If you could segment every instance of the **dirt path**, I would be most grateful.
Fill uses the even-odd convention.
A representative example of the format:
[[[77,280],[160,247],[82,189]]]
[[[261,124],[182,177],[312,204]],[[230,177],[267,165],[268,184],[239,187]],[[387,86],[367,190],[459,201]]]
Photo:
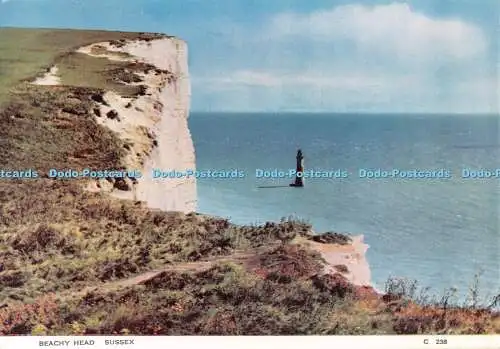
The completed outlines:
[[[223,256],[202,261],[177,263],[137,275],[133,277],[109,283],[117,286],[124,287],[142,284],[164,272],[170,271],[183,272],[199,272],[207,270],[219,263],[230,262],[242,265],[249,265],[259,251],[255,250],[252,252],[237,252],[228,256]]]
[[[258,264],[257,259],[259,255],[276,247],[277,243],[248,250],[236,250],[231,255],[219,256],[205,259],[200,261],[171,263],[159,268],[143,272],[133,276],[121,279],[85,286],[80,289],[74,288],[55,293],[59,297],[81,297],[90,292],[111,292],[136,285],[141,285],[165,272],[171,271],[178,272],[190,272],[194,273],[207,270],[219,263],[230,262],[242,265],[246,268],[250,269],[255,268]],[[355,285],[369,285],[370,275],[368,265],[364,258],[365,251],[367,246],[363,244],[361,239],[352,244],[344,246],[332,244],[325,244],[297,239],[295,243],[306,242],[312,249],[321,253],[326,262],[325,271],[329,272],[333,271],[335,265],[344,265],[348,267],[348,272],[343,275]]]
[[[251,268],[256,261],[256,257],[260,253],[269,249],[269,246],[266,247],[243,251],[236,251],[230,255],[210,258],[200,261],[186,262],[182,262],[165,265],[164,267],[141,273],[131,277],[87,286],[79,290],[71,289],[55,293],[57,297],[80,297],[92,291],[101,291],[110,292],[136,285],[140,285],[156,277],[162,273],[170,271],[181,272],[201,272],[207,270],[220,263],[231,262]]]

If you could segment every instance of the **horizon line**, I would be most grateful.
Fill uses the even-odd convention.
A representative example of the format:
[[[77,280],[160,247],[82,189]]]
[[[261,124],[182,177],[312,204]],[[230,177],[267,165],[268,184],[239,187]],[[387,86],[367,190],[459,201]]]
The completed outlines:
[[[413,115],[417,116],[430,115],[459,115],[490,116],[500,116],[500,112],[436,112],[410,112],[388,111],[348,111],[344,112],[340,111],[310,111],[306,110],[302,111],[289,111],[285,110],[279,111],[241,111],[213,110],[209,111],[203,110],[192,110],[188,113],[199,113],[212,114],[216,113],[221,114],[283,114],[323,114],[346,115]]]

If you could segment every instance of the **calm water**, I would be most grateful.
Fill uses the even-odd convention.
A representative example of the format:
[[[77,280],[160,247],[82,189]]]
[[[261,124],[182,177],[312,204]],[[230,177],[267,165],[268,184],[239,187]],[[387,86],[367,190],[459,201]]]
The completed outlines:
[[[198,169],[239,169],[247,171],[247,178],[222,180],[198,179],[199,211],[231,218],[235,223],[258,223],[292,215],[309,220],[317,232],[330,230],[365,235],[365,240],[370,246],[368,254],[374,285],[381,288],[389,276],[409,277],[440,292],[445,288],[456,287],[465,293],[476,272],[482,273],[481,286],[483,294],[499,290],[499,197],[500,179],[465,180],[460,177],[462,167],[485,168],[500,168],[499,118],[483,116],[339,115],[313,114],[207,114],[193,113],[190,118],[190,126],[196,149]],[[306,168],[348,170],[351,177],[344,179],[307,179],[305,188],[286,188],[262,189],[257,186],[288,184],[290,179],[256,179],[255,168],[294,168],[295,152],[300,147],[304,151]],[[358,178],[358,168],[449,169],[453,171],[453,179],[435,180],[424,179],[416,180],[368,180]]]

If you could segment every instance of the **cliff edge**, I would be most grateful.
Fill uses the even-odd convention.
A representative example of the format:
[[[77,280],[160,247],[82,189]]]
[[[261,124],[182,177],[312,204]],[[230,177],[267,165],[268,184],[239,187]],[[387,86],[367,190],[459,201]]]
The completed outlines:
[[[153,178],[153,170],[169,171],[195,170],[195,152],[188,126],[189,106],[191,93],[187,60],[187,46],[184,41],[173,37],[161,37],[150,40],[128,40],[99,42],[81,47],[75,52],[97,58],[129,64],[121,74],[130,74],[120,82],[125,85],[141,87],[140,93],[135,96],[124,96],[112,90],[106,91],[98,101],[94,112],[97,122],[113,131],[125,144],[124,165],[128,171],[139,170],[143,175],[139,178],[125,178],[120,185],[115,185],[104,178],[91,181],[86,189],[93,191],[105,191],[118,198],[145,201],[150,208],[167,211],[194,212],[196,208],[196,178]],[[61,85],[61,80],[57,75],[59,66],[53,65],[44,77],[36,79],[34,83],[40,85]]]

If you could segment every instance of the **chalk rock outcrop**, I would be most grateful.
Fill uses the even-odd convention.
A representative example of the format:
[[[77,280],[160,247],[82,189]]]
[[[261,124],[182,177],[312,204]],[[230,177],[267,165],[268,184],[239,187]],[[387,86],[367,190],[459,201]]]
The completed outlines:
[[[344,244],[334,243],[325,241],[321,242],[314,241],[298,238],[296,242],[301,242],[307,244],[314,250],[320,253],[325,262],[325,267],[324,272],[333,275],[337,273],[342,274],[351,284],[358,286],[371,286],[371,273],[369,264],[366,257],[366,254],[369,247],[364,241],[364,235],[351,236],[351,241]]]
[[[117,190],[116,186],[110,190],[112,195],[122,198],[144,201],[149,207],[169,211],[192,212],[196,210],[196,178],[153,178],[153,169],[159,169],[165,171],[175,170],[180,171],[195,170],[195,156],[194,147],[188,127],[189,104],[191,95],[187,59],[187,44],[178,38],[165,37],[149,41],[129,41],[117,47],[107,42],[103,42],[80,48],[79,52],[119,61],[127,60],[131,62],[148,64],[156,67],[141,74],[142,81],[128,83],[147,87],[135,98],[127,98],[110,91],[103,96],[104,101],[95,112],[97,121],[117,133],[126,143],[127,154],[126,163],[128,169],[139,169],[142,173],[142,177],[122,188],[131,188],[131,190]],[[100,190],[107,186],[94,182],[93,190]],[[102,49],[96,55],[96,46]]]

